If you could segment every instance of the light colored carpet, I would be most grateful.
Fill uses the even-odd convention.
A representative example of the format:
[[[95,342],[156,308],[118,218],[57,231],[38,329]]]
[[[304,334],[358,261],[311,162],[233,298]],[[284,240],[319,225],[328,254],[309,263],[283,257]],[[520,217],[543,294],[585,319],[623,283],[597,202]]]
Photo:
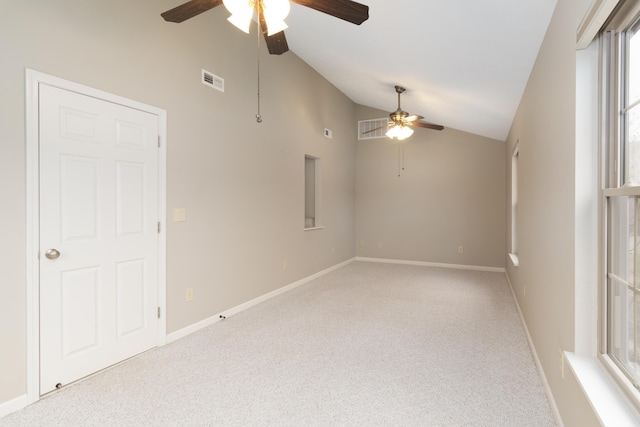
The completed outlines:
[[[505,276],[497,273],[402,265],[356,262],[161,348],[157,348],[105,372],[68,387],[0,421],[5,426],[412,426],[554,426],[554,420]]]

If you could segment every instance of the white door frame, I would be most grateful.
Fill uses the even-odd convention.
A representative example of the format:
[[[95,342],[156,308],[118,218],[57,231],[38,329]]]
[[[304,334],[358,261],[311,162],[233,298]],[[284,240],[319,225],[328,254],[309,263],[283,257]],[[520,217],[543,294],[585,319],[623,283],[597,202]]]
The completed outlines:
[[[159,147],[158,218],[161,225],[160,229],[158,251],[158,303],[161,313],[158,336],[158,346],[166,344],[166,146],[166,111],[155,107],[32,70],[27,68],[25,72],[26,90],[26,245],[27,250],[26,257],[27,347],[27,405],[36,402],[40,397],[40,381],[39,372],[40,368],[39,291],[39,190],[39,87],[41,83],[143,111],[156,115],[159,121],[160,149]]]

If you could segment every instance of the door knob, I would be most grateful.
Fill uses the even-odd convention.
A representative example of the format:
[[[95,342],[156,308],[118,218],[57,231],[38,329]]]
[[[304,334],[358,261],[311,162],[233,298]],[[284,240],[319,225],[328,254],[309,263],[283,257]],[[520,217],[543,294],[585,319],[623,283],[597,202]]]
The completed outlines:
[[[45,253],[45,257],[48,259],[55,259],[59,257],[60,256],[60,252],[56,249],[52,248],[53,249],[48,249]]]

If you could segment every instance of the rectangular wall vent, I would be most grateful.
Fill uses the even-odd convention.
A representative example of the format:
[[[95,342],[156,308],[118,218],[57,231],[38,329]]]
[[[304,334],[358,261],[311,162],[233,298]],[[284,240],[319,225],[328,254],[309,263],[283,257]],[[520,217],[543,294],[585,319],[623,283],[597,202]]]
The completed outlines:
[[[379,119],[375,119],[365,120],[358,121],[358,140],[365,140],[382,138],[386,137],[388,118],[383,118]],[[370,132],[372,130],[378,128],[377,130]]]
[[[202,83],[219,91],[224,92],[224,79],[206,70],[202,69]]]

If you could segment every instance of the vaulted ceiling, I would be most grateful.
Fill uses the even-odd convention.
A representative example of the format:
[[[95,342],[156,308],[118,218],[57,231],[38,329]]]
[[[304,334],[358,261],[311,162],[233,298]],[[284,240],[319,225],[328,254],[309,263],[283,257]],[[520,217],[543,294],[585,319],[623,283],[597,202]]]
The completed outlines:
[[[370,17],[360,27],[296,4],[292,4],[286,34],[290,50],[316,70],[356,103],[386,111],[393,111],[397,106],[394,84],[408,88],[402,98],[402,108],[410,113],[423,115],[426,121],[500,140],[506,137],[551,18],[557,0],[359,0],[370,7]]]

